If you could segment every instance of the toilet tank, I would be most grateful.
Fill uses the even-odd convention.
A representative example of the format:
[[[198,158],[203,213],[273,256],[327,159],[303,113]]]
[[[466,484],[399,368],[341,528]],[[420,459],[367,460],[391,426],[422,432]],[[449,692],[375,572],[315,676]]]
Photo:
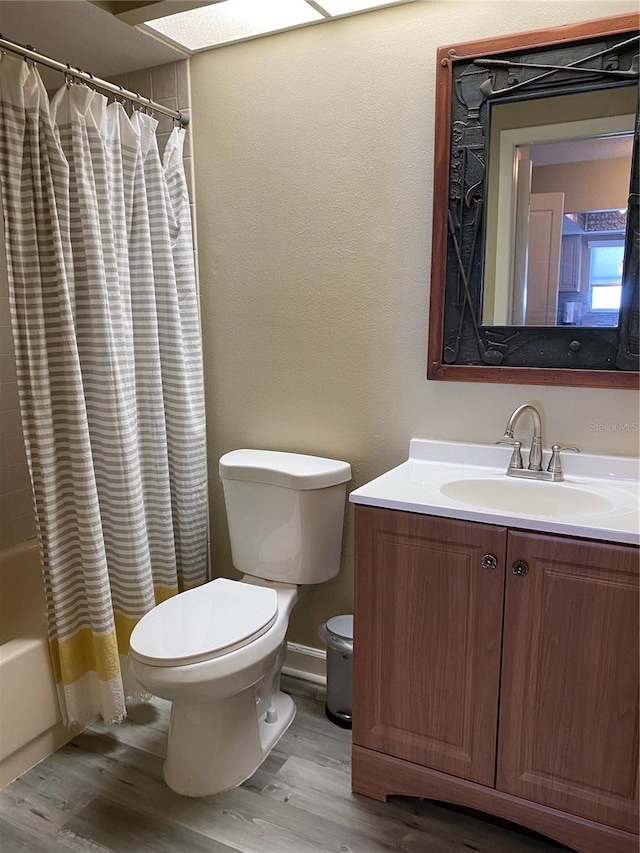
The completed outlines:
[[[245,574],[269,580],[302,585],[320,583],[331,579],[339,572],[346,488],[346,484],[351,478],[350,464],[341,461],[319,457],[275,451],[240,449],[221,456],[219,469],[224,491],[234,567]]]

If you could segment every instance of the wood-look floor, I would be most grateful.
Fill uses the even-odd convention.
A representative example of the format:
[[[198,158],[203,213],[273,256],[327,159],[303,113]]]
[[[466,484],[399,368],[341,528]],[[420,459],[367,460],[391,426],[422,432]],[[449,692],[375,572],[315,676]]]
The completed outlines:
[[[241,788],[199,800],[174,794],[162,781],[162,765],[168,721],[168,703],[133,704],[126,722],[116,728],[97,723],[0,792],[0,850],[4,853],[48,853],[73,850],[83,853],[279,853],[370,853],[397,851],[413,853],[555,853],[566,849],[438,804],[399,797],[385,804],[350,793],[350,733],[327,721],[321,701],[295,695],[298,710],[295,721],[264,764]]]

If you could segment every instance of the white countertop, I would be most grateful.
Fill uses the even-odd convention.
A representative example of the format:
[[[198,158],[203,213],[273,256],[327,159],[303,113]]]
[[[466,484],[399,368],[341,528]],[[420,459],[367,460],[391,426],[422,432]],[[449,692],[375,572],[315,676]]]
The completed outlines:
[[[565,482],[533,481],[507,477],[506,472],[512,448],[500,446],[415,439],[410,442],[410,453],[407,461],[350,493],[350,501],[354,503],[457,519],[473,521],[619,543],[640,544],[640,460],[634,457],[604,456],[585,454],[562,454]],[[479,492],[486,488],[487,495],[504,491],[506,507],[497,508],[452,498],[443,492],[454,484],[468,486],[472,480],[479,480]],[[510,494],[531,497],[533,511],[517,512],[509,507]],[[589,511],[589,497],[599,506],[596,511]],[[582,497],[587,497],[585,512],[580,507]],[[544,454],[543,469],[548,464],[548,451]]]

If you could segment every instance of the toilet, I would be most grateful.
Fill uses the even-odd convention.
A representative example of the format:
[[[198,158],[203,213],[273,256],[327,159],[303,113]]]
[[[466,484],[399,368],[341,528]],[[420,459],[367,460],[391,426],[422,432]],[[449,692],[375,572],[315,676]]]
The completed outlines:
[[[224,491],[233,564],[243,575],[239,581],[220,578],[166,600],[144,616],[131,632],[129,663],[132,674],[147,692],[172,702],[164,775],[167,785],[179,794],[195,797],[209,795],[238,786],[255,772],[287,729],[296,714],[292,698],[280,690],[280,672],[286,656],[285,637],[292,608],[306,586],[328,581],[339,571],[346,486],[351,477],[350,464],[332,459],[275,451],[241,449],[223,455],[218,466]]]

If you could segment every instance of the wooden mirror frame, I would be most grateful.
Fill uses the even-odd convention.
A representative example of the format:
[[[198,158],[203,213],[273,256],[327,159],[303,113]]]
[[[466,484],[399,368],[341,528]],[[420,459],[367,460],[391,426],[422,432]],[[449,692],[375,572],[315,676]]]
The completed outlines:
[[[427,378],[433,380],[618,388],[638,388],[639,380],[637,352],[615,363],[632,309],[637,311],[639,244],[638,192],[630,194],[626,232],[622,306],[618,328],[481,326],[479,320],[481,312],[485,238],[484,234],[485,170],[489,136],[487,104],[467,106],[467,115],[475,119],[462,126],[479,128],[480,144],[476,145],[482,173],[473,192],[480,202],[482,222],[476,240],[479,251],[467,268],[469,274],[465,277],[458,241],[452,237],[451,200],[457,180],[459,200],[461,178],[458,164],[452,165],[452,135],[461,124],[453,114],[454,74],[479,58],[500,59],[500,54],[509,54],[511,59],[557,46],[570,49],[588,40],[638,35],[638,15],[629,14],[439,48],[437,55],[433,230]],[[506,344],[514,335],[518,336],[521,362],[529,348],[544,357],[539,345],[554,351],[560,364],[545,366],[538,364],[513,366],[513,360]],[[563,94],[588,90],[584,79],[577,85],[566,78],[544,94]],[[640,170],[638,151],[639,119],[636,113],[631,187],[637,187]],[[451,336],[452,316],[458,329],[455,361],[451,359],[452,346],[446,346]],[[465,279],[462,299],[466,310],[450,295],[454,288],[461,288],[460,277]],[[606,88],[607,81],[599,81],[592,88]],[[606,358],[593,355],[595,350],[608,352]],[[464,351],[461,358],[457,353],[461,339]],[[630,303],[635,292],[635,304]]]

